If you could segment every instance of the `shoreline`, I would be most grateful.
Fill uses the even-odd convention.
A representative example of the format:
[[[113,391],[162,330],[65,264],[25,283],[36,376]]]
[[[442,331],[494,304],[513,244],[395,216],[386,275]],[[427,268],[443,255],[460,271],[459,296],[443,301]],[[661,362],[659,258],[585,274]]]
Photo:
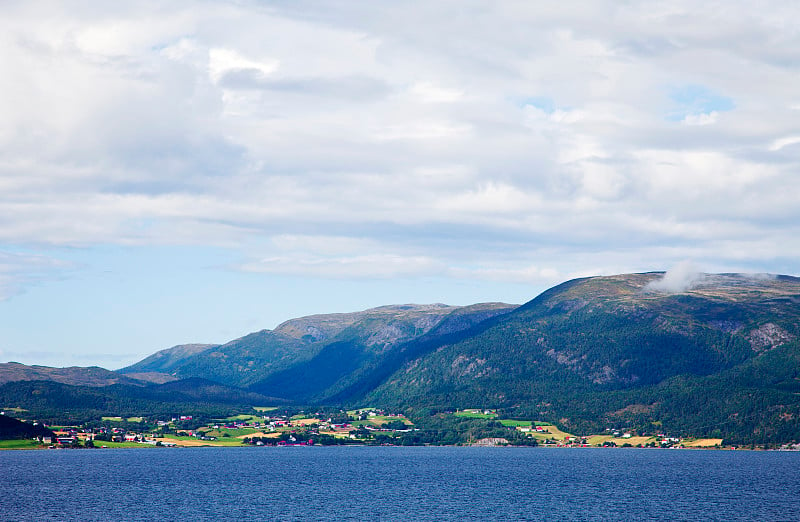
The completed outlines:
[[[355,447],[362,448],[366,447],[427,448],[439,448],[443,447],[458,448],[529,449],[589,450],[634,450],[667,451],[683,450],[688,451],[715,451],[782,452],[793,453],[800,452],[800,448],[796,449],[778,448],[772,449],[731,446],[719,447],[673,447],[667,448],[645,447],[562,446],[548,445],[529,446],[523,445],[477,445],[473,444],[453,445],[380,445],[358,444],[325,445],[319,444],[311,446],[306,445],[302,446],[297,445],[287,446],[221,445],[204,444],[165,446],[158,446],[146,444],[140,444],[136,446],[127,446],[113,447],[97,446],[92,448],[82,447],[39,446],[23,447],[0,447],[0,451],[30,451],[53,450],[139,450],[162,449],[213,448],[235,449],[246,448],[292,448],[301,447],[305,448],[314,447],[318,448],[329,447]]]

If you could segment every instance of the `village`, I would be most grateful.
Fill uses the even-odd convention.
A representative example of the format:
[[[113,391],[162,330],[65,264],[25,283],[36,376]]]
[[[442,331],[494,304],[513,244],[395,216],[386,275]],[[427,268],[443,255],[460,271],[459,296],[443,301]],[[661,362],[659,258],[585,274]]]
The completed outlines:
[[[640,434],[632,430],[628,431],[612,428],[608,428],[601,434],[586,436],[577,436],[563,431],[556,426],[548,422],[529,420],[505,419],[499,418],[496,410],[466,409],[452,412],[456,417],[477,418],[492,420],[509,429],[515,430],[534,439],[539,446],[552,447],[600,447],[611,448],[615,447],[664,448],[723,448],[723,439],[715,438],[688,438],[672,436],[666,433]],[[490,441],[476,440],[475,445],[510,445],[511,441],[500,438]]]
[[[50,426],[56,437],[39,437],[39,443],[54,448],[110,448],[151,446],[158,447],[234,446],[251,445],[259,446],[270,445],[276,446],[354,444],[390,438],[416,429],[405,416],[376,409],[363,409],[333,414],[329,412],[301,413],[292,415],[275,411],[271,408],[263,408],[256,414],[242,414],[222,419],[206,419],[191,415],[180,415],[165,419],[145,419],[141,417],[103,417],[99,423],[94,422],[81,426]]]
[[[39,437],[37,442],[43,446],[53,448],[189,447],[285,446],[336,445],[410,445],[437,444],[414,432],[426,432],[416,426],[404,415],[375,408],[365,408],[347,411],[289,412],[271,408],[259,408],[253,413],[241,414],[219,419],[210,419],[189,415],[178,415],[162,419],[146,419],[142,417],[103,417],[100,422],[93,422],[80,426],[51,426],[55,437]],[[454,421],[474,419],[484,420],[495,429],[492,436],[472,438],[458,444],[481,446],[507,446],[520,445],[553,447],[723,448],[723,439],[700,439],[675,437],[664,433],[646,434],[608,428],[604,433],[590,436],[577,436],[566,432],[547,422],[499,418],[495,410],[466,409],[445,412],[441,415]]]

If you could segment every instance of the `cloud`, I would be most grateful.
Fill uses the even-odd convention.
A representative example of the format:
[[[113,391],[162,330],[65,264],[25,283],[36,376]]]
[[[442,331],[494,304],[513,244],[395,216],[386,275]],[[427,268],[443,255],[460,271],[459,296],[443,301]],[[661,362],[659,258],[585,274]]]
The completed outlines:
[[[789,51],[800,46],[800,36],[782,21],[799,15],[796,7],[775,2],[770,9],[741,5],[727,11],[680,1],[656,8],[646,2],[601,2],[575,10],[567,6],[478,2],[455,16],[449,6],[299,2],[268,7],[245,1],[196,7],[193,3],[93,6],[71,3],[48,7],[53,16],[41,18],[39,2],[2,6],[0,16],[0,243],[42,255],[55,246],[202,244],[230,248],[247,270],[326,277],[388,277],[420,274],[510,280],[548,279],[551,268],[564,275],[589,270],[645,270],[692,256],[706,266],[776,270],[800,248],[800,209],[792,192],[798,167],[796,107],[799,64]],[[336,253],[282,244],[288,237],[340,238]],[[4,284],[11,289],[24,277],[22,267]]]
[[[275,273],[289,275],[307,276],[337,279],[380,279],[414,277],[441,273],[443,268],[436,260],[420,256],[407,256],[387,254],[373,254],[342,257],[313,257],[309,256],[297,257],[270,257],[241,265],[239,269],[248,272]]]
[[[449,103],[458,101],[463,98],[464,94],[462,90],[443,87],[427,82],[421,82],[413,85],[410,90],[411,94],[420,100],[427,103]]]
[[[539,285],[545,284],[555,284],[562,281],[565,276],[555,269],[551,268],[532,266],[521,266],[508,268],[497,267],[487,268],[463,268],[459,267],[453,268],[448,272],[451,276],[463,279],[476,280],[481,280],[516,283],[527,283]]]
[[[716,123],[719,115],[718,111],[712,111],[708,113],[690,114],[686,115],[681,122],[682,124],[692,126],[697,126],[710,125]]]
[[[0,251],[0,301],[8,299],[23,292],[27,288],[45,281],[57,279],[76,267],[69,262],[38,255]]]
[[[666,272],[661,279],[652,281],[644,287],[644,291],[651,291],[667,293],[680,293],[692,289],[698,282],[702,281],[704,276],[691,262],[685,261],[676,265]]]
[[[778,151],[786,147],[794,145],[800,143],[800,136],[788,136],[786,137],[780,138],[772,142],[772,143],[769,147],[769,151]]]
[[[279,68],[279,61],[275,60],[258,61],[244,57],[235,50],[222,48],[213,48],[209,50],[209,76],[212,82],[219,83],[226,75],[233,74],[240,72],[255,74],[258,79],[265,78]]]

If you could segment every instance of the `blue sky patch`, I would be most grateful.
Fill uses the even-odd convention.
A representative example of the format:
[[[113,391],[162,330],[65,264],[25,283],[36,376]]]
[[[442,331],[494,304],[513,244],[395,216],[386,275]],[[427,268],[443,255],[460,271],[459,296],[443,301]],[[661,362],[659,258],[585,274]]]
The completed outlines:
[[[712,112],[723,112],[732,110],[735,106],[733,99],[722,95],[702,85],[691,84],[672,89],[669,96],[674,103],[672,108],[667,115],[667,119],[671,121],[681,121],[687,116],[691,115],[708,114]]]
[[[521,107],[528,106],[532,106],[537,108],[548,114],[555,112],[556,106],[554,100],[550,98],[542,96],[535,96],[531,97],[522,98],[519,103]]]

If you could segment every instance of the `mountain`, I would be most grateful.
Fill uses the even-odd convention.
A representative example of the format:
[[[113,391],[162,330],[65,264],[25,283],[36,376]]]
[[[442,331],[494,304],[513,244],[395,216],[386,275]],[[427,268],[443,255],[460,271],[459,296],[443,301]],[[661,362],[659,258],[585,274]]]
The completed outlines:
[[[142,383],[118,373],[98,367],[75,367],[57,368],[35,365],[31,366],[13,362],[0,363],[0,385],[10,382],[21,381],[35,381],[40,380],[57,382],[70,385],[97,386],[106,386],[123,383],[132,385]]]
[[[731,439],[752,440],[754,433],[763,440],[800,437],[800,279],[787,276],[749,276],[734,274],[702,275],[676,291],[666,292],[662,272],[577,279],[552,288],[526,304],[500,317],[474,336],[440,346],[402,366],[365,398],[368,403],[420,411],[476,407],[504,409],[507,414],[553,421],[579,433],[619,426],[687,433],[722,434]]]
[[[120,416],[127,417],[156,415],[162,417],[190,414],[197,415],[226,416],[255,405],[277,405],[286,402],[279,399],[201,379],[195,378],[164,383],[144,385],[114,384],[102,387],[94,386],[69,385],[52,381],[16,381],[0,385],[0,404],[4,407],[12,407],[25,411],[27,415],[52,423],[73,423],[99,419],[104,416]]]
[[[232,386],[245,387],[259,393],[286,398],[295,401],[319,401],[325,397],[338,392],[355,378],[377,365],[400,347],[434,332],[449,333],[466,330],[484,320],[510,311],[517,306],[500,303],[484,303],[464,307],[450,306],[442,304],[422,305],[390,305],[352,313],[316,315],[289,320],[274,329],[255,332],[222,345],[181,345],[157,353],[133,365],[119,370],[121,374],[134,375],[149,372],[168,373],[178,378],[200,377]]]
[[[263,405],[285,403],[339,407],[371,405],[405,413],[422,425],[432,413],[465,408],[495,408],[507,417],[550,421],[573,433],[598,433],[610,428],[652,433],[723,438],[729,443],[762,443],[800,440],[800,277],[705,273],[686,279],[656,272],[575,279],[550,289],[522,306],[488,303],[462,307],[442,305],[394,305],[346,314],[316,315],[289,320],[274,329],[255,332],[224,344],[182,345],[162,351],[117,372],[100,369],[26,367],[12,363],[0,366],[0,385],[0,404],[56,413],[80,405],[85,416],[102,412],[176,411],[198,406],[208,411],[236,404]]]
[[[169,374],[175,370],[184,360],[199,353],[218,347],[220,345],[210,344],[186,344],[175,346],[171,348],[159,351],[137,363],[124,369],[124,373],[160,373]]]

